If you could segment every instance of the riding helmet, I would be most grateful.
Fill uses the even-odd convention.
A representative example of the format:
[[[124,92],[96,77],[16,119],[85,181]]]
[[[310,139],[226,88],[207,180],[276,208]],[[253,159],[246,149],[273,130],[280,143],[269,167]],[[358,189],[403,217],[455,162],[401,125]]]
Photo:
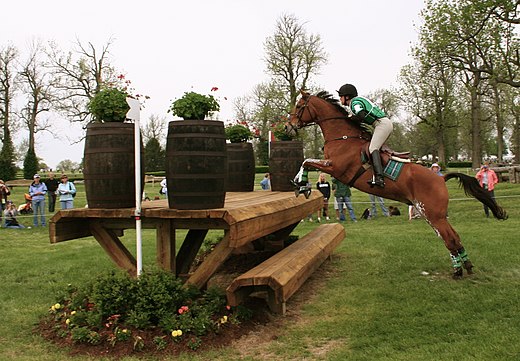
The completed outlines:
[[[346,96],[350,98],[356,97],[358,95],[357,90],[355,86],[351,84],[343,84],[345,85],[341,86],[339,90],[337,91],[339,96]]]

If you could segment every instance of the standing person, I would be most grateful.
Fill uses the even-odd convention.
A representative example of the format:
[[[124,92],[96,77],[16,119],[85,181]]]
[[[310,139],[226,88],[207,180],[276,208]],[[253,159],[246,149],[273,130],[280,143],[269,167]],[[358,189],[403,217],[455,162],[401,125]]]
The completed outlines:
[[[10,191],[8,187],[5,185],[4,181],[0,179],[0,226],[1,224],[2,214],[3,212],[6,208],[8,200],[7,201],[7,196],[10,195]]]
[[[167,199],[167,181],[166,176],[160,183],[161,189],[160,193],[166,197]]]
[[[3,212],[5,217],[5,228],[13,228],[18,229],[25,228],[25,226],[24,226],[17,221],[16,216],[18,215],[18,211],[15,205],[12,201],[8,201],[6,207],[5,211]]]
[[[326,179],[325,173],[320,173],[318,182],[317,182],[316,186],[318,190],[322,193],[324,199],[323,206],[322,210],[318,210],[318,217],[317,219],[319,223],[321,221],[320,214],[327,220],[330,220],[328,213],[329,204],[329,200],[331,192],[331,185]]]
[[[443,176],[442,171],[441,173],[439,164],[435,163],[433,163],[430,168],[431,171],[439,176]]]
[[[270,173],[266,173],[264,176],[264,177],[260,183],[262,190],[269,190],[271,189],[270,180]]]
[[[369,146],[369,151],[372,161],[374,177],[368,183],[373,187],[374,185],[383,188],[385,186],[383,173],[383,169],[380,154],[381,147],[391,134],[393,130],[393,123],[379,107],[366,98],[359,96],[356,87],[351,84],[345,84],[337,91],[340,98],[341,104],[349,107],[353,114],[350,119],[360,123],[365,123],[375,128]]]
[[[351,191],[349,186],[345,184],[334,178],[332,178],[332,188],[334,191],[334,195],[338,205],[336,212],[337,217],[339,221],[345,220],[344,211],[344,206],[348,209],[350,217],[353,222],[357,222],[357,221],[352,205],[350,197],[351,197]]]
[[[390,216],[389,212],[384,203],[384,199],[382,197],[373,195],[374,194],[369,194],[369,196],[371,204],[371,215],[370,213],[371,218],[375,218],[377,214],[376,202],[376,198],[379,204],[383,214],[386,217]]]
[[[489,195],[494,199],[494,187],[498,182],[498,178],[495,172],[489,168],[489,164],[487,162],[482,165],[481,169],[477,172],[476,177],[481,187],[488,191]],[[489,208],[484,204],[484,210],[486,217],[489,217]]]
[[[51,213],[55,211],[56,197],[57,199],[56,191],[60,183],[57,179],[54,178],[54,174],[51,172],[48,173],[48,178],[44,182],[47,188],[48,202],[48,209]]]
[[[38,227],[38,214],[40,214],[40,220],[41,226],[46,226],[45,213],[45,194],[47,193],[47,189],[45,184],[40,182],[40,177],[38,173],[33,176],[34,181],[29,188],[29,194],[32,199],[32,205],[34,217],[33,218],[33,223],[34,227]]]
[[[73,201],[76,193],[76,189],[73,183],[69,181],[67,175],[63,174],[61,177],[61,184],[59,184],[57,191],[60,196],[60,201],[61,209],[69,209],[73,208]]]

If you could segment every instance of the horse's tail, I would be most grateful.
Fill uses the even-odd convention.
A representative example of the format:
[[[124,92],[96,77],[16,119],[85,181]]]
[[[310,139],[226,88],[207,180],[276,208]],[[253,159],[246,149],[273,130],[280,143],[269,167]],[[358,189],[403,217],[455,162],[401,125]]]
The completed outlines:
[[[453,178],[457,178],[459,180],[459,184],[464,190],[466,195],[474,197],[482,203],[490,208],[495,218],[505,220],[508,218],[506,211],[496,203],[495,199],[490,196],[488,192],[483,189],[480,185],[477,179],[461,173],[449,173],[444,176],[445,182]]]

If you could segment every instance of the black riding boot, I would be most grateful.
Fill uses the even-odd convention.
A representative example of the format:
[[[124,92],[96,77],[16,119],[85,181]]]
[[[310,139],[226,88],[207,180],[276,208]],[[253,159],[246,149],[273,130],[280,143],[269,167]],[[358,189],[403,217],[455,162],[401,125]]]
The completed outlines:
[[[379,150],[374,150],[371,154],[374,175],[374,179],[368,182],[371,186],[375,185],[379,187],[384,188],[385,184],[384,181],[383,170]]]

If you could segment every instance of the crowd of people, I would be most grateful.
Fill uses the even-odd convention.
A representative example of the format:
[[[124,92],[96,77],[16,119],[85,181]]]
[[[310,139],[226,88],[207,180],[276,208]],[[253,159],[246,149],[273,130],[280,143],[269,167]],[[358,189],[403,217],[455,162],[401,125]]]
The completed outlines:
[[[13,201],[9,199],[11,191],[4,181],[0,179],[0,227],[11,228],[26,228],[17,218],[22,213],[32,213],[32,227],[46,227],[46,200],[48,204],[48,212],[52,214],[55,210],[56,202],[59,201],[61,209],[67,209],[74,208],[74,199],[77,191],[74,183],[69,180],[67,174],[62,174],[59,181],[51,171],[45,180],[41,181],[40,174],[35,174],[25,196],[26,202],[17,207]],[[328,182],[326,173],[320,173],[315,187],[323,196],[323,206],[316,215],[317,222],[332,220],[329,214],[329,202],[332,198],[336,221],[343,222],[347,220],[347,211],[350,221],[357,222],[358,218],[356,216],[352,200],[352,193],[349,186],[332,177]],[[400,215],[399,208],[391,206],[387,208],[382,197],[369,194],[368,199],[370,206],[364,209],[359,218],[364,219],[372,219],[378,216],[378,205],[384,217]],[[487,191],[494,198],[494,190],[498,180],[496,173],[490,168],[488,163],[484,163],[475,176],[481,187]],[[267,191],[271,189],[270,179],[272,175],[266,173],[260,183],[261,189]],[[409,220],[421,217],[420,212],[413,206],[409,206],[408,212]],[[434,162],[429,169],[438,176],[443,176],[440,165]],[[165,197],[167,192],[166,179],[161,182],[161,192]],[[484,205],[484,215],[489,218],[489,208]],[[309,215],[308,220],[313,221],[313,215]]]
[[[11,191],[4,181],[0,179],[0,196],[1,202],[0,223],[0,227],[11,228],[27,228],[19,221],[18,217],[22,214],[32,213],[32,227],[46,227],[46,200],[48,203],[48,212],[52,214],[55,210],[56,201],[59,200],[61,209],[67,209],[74,208],[74,198],[77,192],[74,183],[69,181],[67,175],[63,174],[59,182],[51,171],[43,182],[39,174],[34,174],[33,179],[27,190],[27,193],[24,193],[25,203],[17,207],[13,201],[7,198],[11,195]]]

